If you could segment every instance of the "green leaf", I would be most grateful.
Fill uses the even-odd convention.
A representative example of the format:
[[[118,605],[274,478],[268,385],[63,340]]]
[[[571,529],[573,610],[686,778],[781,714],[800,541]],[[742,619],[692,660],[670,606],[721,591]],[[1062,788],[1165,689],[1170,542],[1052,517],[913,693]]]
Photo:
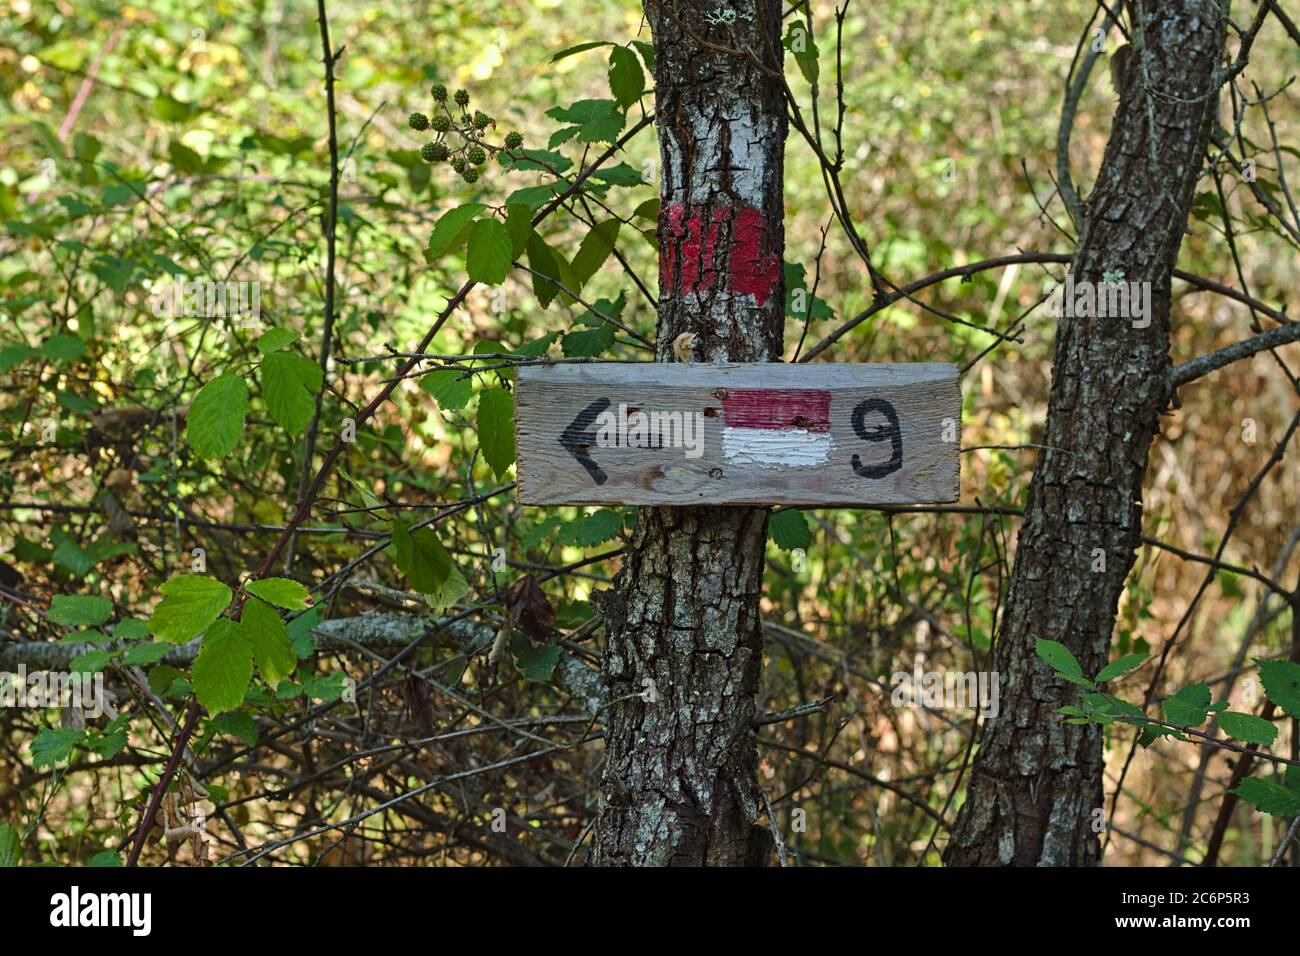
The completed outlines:
[[[17,830],[8,824],[1,824],[0,829],[0,868],[16,867],[21,859],[21,841]]]
[[[594,172],[591,178],[614,185],[623,186],[633,186],[645,184],[640,171],[625,163],[620,163],[615,166],[606,168],[602,168]]]
[[[310,606],[308,589],[299,582],[284,578],[266,578],[245,583],[246,591],[275,606],[290,610],[301,610]]]
[[[1230,738],[1243,742],[1267,746],[1273,743],[1277,735],[1277,729],[1271,722],[1255,716],[1233,712],[1223,712],[1218,717],[1219,725]]]
[[[621,108],[626,109],[639,100],[645,88],[645,79],[639,59],[634,51],[625,46],[616,46],[611,50],[609,61],[608,79],[611,92]]]
[[[604,142],[613,144],[624,126],[625,116],[619,109],[616,100],[581,100],[568,107],[556,107],[546,111],[547,115],[561,122],[571,124],[570,131],[582,142]],[[551,146],[556,145],[553,137]]]
[[[1133,670],[1142,664],[1147,658],[1148,654],[1130,654],[1108,664],[1094,677],[1094,681],[1098,683],[1106,682],[1114,679]]]
[[[607,508],[603,508],[570,522],[565,523],[561,529],[559,536],[563,542],[583,547],[589,547],[604,543],[615,538],[622,528],[622,519],[618,512]]]
[[[129,666],[155,663],[163,658],[170,648],[168,644],[154,643],[138,644],[129,648],[121,659],[122,664]]]
[[[470,231],[466,259],[466,269],[471,280],[492,286],[499,285],[509,273],[513,260],[511,239],[504,224],[497,219],[485,218],[476,221]]]
[[[261,378],[264,400],[273,419],[291,435],[297,436],[311,421],[315,412],[315,394],[322,386],[320,368],[315,362],[293,353],[285,352],[272,352],[264,357],[261,366]]]
[[[455,246],[462,235],[467,233],[470,222],[487,208],[482,203],[468,203],[447,211],[436,222],[429,239],[426,251],[426,260],[431,262]]]
[[[149,619],[150,632],[159,640],[172,644],[182,644],[203,633],[231,603],[232,593],[227,586],[209,577],[193,575],[180,575],[164,583],[160,588],[163,598]]]
[[[224,374],[207,383],[194,398],[187,417],[186,434],[195,453],[203,459],[219,459],[230,453],[238,442],[243,431],[247,410],[248,390],[243,378],[233,374]]]
[[[812,540],[811,532],[805,516],[802,511],[795,509],[788,509],[771,514],[769,519],[768,536],[781,550],[806,549],[811,546]]]
[[[425,595],[426,602],[430,608],[436,611],[441,611],[453,605],[467,595],[470,589],[468,583],[458,568],[453,564],[447,577],[437,592],[432,592]]]
[[[558,256],[535,231],[527,240],[526,249],[531,275],[533,292],[543,310],[548,307],[560,290],[552,280],[564,281]]]
[[[1196,726],[1204,722],[1208,715],[1210,704],[1210,691],[1207,685],[1201,682],[1184,688],[1161,704],[1167,721],[1184,726]]]
[[[634,39],[631,44],[639,51],[645,64],[647,70],[653,75],[655,59],[654,61],[653,44],[647,41]]]
[[[799,68],[805,79],[811,84],[816,84],[819,74],[818,55],[819,51],[806,23],[796,18],[791,24],[783,41],[783,46],[792,52]]]
[[[113,637],[123,639],[140,639],[150,634],[148,621],[136,618],[127,618],[118,622],[113,631]]]
[[[292,674],[297,664],[297,657],[286,626],[276,611],[262,600],[252,599],[242,611],[241,621],[259,671],[266,682],[274,690],[282,680]]]
[[[480,397],[477,419],[479,443],[484,457],[499,480],[515,461],[514,406],[512,394],[501,387],[484,391]]]
[[[613,251],[621,223],[619,219],[609,219],[593,227],[584,238],[572,261],[571,267],[580,287],[585,286]]]
[[[253,655],[249,640],[242,626],[232,621],[224,619],[215,623],[208,629],[192,669],[193,686],[200,703],[213,715],[240,707],[252,678]]]
[[[1300,792],[1272,781],[1253,778],[1247,778],[1235,789],[1231,791],[1247,803],[1268,814],[1287,817],[1300,816]]]
[[[55,623],[67,626],[92,626],[104,623],[112,614],[112,602],[100,596],[77,596],[57,595],[53,598],[48,614],[49,619]]]
[[[528,205],[520,203],[508,203],[505,227],[511,242],[511,259],[517,258],[524,253],[528,240],[534,231],[531,221],[532,212]]]
[[[1258,661],[1261,678],[1266,695],[1272,701],[1288,716],[1300,718],[1300,664],[1285,660],[1271,661]]]
[[[527,680],[535,682],[545,682],[550,680],[552,673],[562,654],[562,647],[552,642],[537,648],[533,647],[526,636],[519,632],[512,632],[511,645],[515,666]]]
[[[345,688],[347,677],[346,673],[339,671],[326,676],[314,678],[303,683],[303,690],[309,697],[327,702],[331,702],[342,696]]]
[[[284,349],[298,338],[298,333],[286,329],[273,327],[264,332],[258,339],[256,345],[260,354],[265,355]]]
[[[41,728],[31,743],[32,762],[34,767],[48,766],[69,759],[76,744],[80,743],[83,737],[83,732],[69,728]]]
[[[40,349],[40,354],[52,362],[61,363],[77,359],[84,355],[86,344],[75,336],[56,334],[45,340]]]
[[[1064,645],[1055,641],[1039,638],[1036,642],[1036,653],[1055,670],[1057,676],[1068,681],[1085,686],[1092,687],[1092,683],[1083,677],[1081,666],[1070,650]]]
[[[572,162],[561,153],[548,150],[522,149],[515,152],[506,168],[510,171],[541,171],[551,173],[558,176],[572,167]],[[508,199],[508,205],[518,204],[530,210],[535,208],[531,202],[526,202],[521,199],[517,201]]]
[[[566,357],[578,357],[591,358],[597,356],[613,347],[615,343],[615,330],[612,325],[602,324],[598,328],[572,331],[566,332],[561,343],[561,350]]]
[[[111,654],[108,650],[96,649],[87,652],[73,659],[70,664],[70,670],[80,672],[97,673],[107,666],[111,659]]]
[[[472,392],[472,382],[464,373],[456,369],[444,369],[426,373],[420,377],[419,386],[422,390],[433,396],[442,411],[458,411],[464,408],[470,399]]]
[[[571,56],[585,51],[607,45],[610,45],[609,41],[588,41],[564,49],[554,54],[549,62],[554,63]]]
[[[204,728],[205,735],[212,738],[222,735],[230,735],[236,737],[248,747],[253,747],[257,744],[259,737],[255,723],[252,716],[245,711],[234,710],[209,719]]]
[[[411,531],[407,522],[400,515],[392,524],[392,553],[394,561],[406,577],[411,587],[422,594],[436,593],[440,590],[450,573],[452,565],[450,555],[442,545],[433,529],[427,526]]]
[[[122,866],[121,858],[118,852],[113,850],[102,850],[91,857],[87,865],[92,868],[114,868]]]
[[[311,656],[315,651],[315,644],[313,634],[314,628],[321,623],[324,617],[324,613],[321,605],[316,605],[287,622],[288,634],[299,660],[303,660]]]

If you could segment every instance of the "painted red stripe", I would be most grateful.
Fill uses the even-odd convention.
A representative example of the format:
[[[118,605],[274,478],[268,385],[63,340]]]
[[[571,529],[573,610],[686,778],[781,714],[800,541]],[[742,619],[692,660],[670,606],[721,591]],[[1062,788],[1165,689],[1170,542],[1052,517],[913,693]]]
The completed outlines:
[[[755,207],[720,204],[700,206],[666,202],[660,211],[660,280],[662,290],[682,292],[704,292],[724,287],[732,293],[752,295],[761,307],[777,288],[781,269],[775,234],[761,211]]]
[[[724,421],[726,426],[769,429],[787,429],[796,428],[814,432],[830,432],[829,408],[831,397],[830,391],[813,389],[732,389],[723,400]]]

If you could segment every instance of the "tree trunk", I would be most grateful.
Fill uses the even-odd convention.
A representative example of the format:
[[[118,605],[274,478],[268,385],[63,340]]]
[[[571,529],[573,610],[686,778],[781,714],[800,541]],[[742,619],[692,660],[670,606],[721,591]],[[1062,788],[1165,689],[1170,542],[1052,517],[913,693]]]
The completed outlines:
[[[1090,677],[1106,664],[1117,605],[1140,539],[1141,491],[1149,448],[1171,394],[1167,386],[1171,276],[1217,105],[1216,70],[1224,44],[1227,11],[1211,0],[1145,0],[1139,8],[1145,57],[1134,46],[1096,188],[1088,204],[1087,220],[1071,270],[1074,282],[1101,283],[1103,279],[1150,283],[1149,325],[1122,318],[1061,318],[1058,328],[1044,450],[1031,483],[994,662],[1002,682],[1001,713],[984,727],[964,804],[944,856],[949,865],[1093,865],[1100,860],[1098,810],[1103,809],[1102,738],[1097,725],[1064,725],[1057,708],[1075,701],[1080,689],[1057,680],[1035,653],[1035,639],[1044,637],[1067,645]]]
[[[754,508],[641,508],[625,562],[613,589],[600,596],[606,634],[605,669],[609,686],[602,799],[591,862],[598,865],[738,865],[767,863],[771,840],[755,822],[762,802],[756,786],[755,698],[762,660],[760,603],[768,511]],[[654,0],[646,5],[655,47],[656,114],[663,171],[659,225],[660,292],[657,335],[659,361],[674,361],[673,342],[684,333],[695,333],[693,362],[781,360],[785,293],[782,280],[784,104],[776,75],[781,70],[779,0],[720,5],[693,0]]]

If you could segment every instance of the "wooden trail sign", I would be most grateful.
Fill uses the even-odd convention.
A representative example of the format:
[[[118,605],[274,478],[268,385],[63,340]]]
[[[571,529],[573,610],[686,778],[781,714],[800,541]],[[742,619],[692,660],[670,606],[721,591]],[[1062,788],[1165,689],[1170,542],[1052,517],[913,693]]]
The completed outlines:
[[[734,505],[855,505],[952,502],[958,498],[961,398],[956,367],[949,364],[728,364],[586,363],[519,367],[515,387],[518,495],[523,504]]]

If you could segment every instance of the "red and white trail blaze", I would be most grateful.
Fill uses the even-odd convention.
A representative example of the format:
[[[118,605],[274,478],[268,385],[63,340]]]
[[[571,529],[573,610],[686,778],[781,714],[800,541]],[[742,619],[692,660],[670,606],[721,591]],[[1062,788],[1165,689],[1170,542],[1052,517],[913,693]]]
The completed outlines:
[[[705,292],[720,289],[739,295],[752,295],[759,306],[763,306],[776,287],[780,276],[781,262],[777,239],[760,209],[745,205],[692,205],[672,201],[663,205],[660,214],[660,289],[678,293]]]
[[[726,459],[738,464],[785,467],[813,467],[828,461],[831,446],[830,391],[814,389],[732,389],[723,400],[723,452]]]

